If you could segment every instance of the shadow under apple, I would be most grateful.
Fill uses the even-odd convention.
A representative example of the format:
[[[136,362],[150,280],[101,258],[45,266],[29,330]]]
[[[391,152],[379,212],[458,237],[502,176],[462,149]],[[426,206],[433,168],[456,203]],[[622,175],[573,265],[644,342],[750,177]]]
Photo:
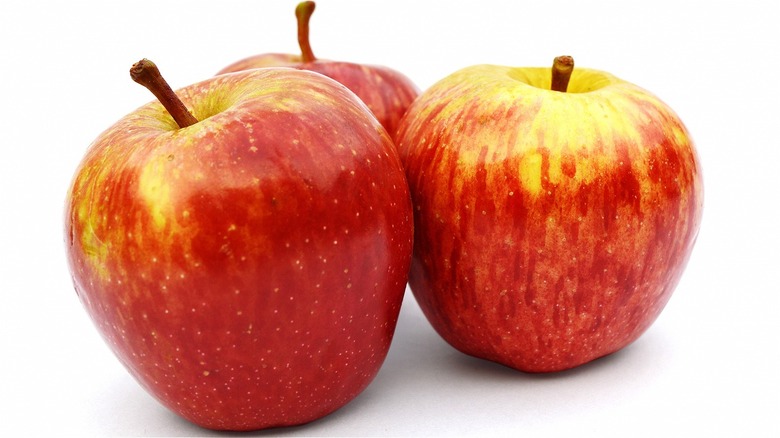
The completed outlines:
[[[608,403],[631,394],[641,393],[641,386],[651,385],[664,361],[667,341],[662,330],[650,330],[635,342],[624,349],[575,368],[554,373],[536,374],[521,372],[500,364],[466,355],[456,350],[439,337],[425,319],[411,295],[407,293],[394,339],[385,362],[376,378],[361,394],[345,406],[322,418],[299,426],[281,427],[249,432],[214,431],[201,428],[177,416],[157,403],[128,377],[109,390],[99,414],[109,419],[106,432],[110,434],[132,431],[132,435],[205,436],[275,436],[370,434],[386,432],[404,434],[417,432],[411,425],[399,424],[397,419],[423,413],[433,431],[447,422],[447,417],[467,409],[476,420],[490,415],[481,403],[507,403],[519,422],[533,414],[536,405],[549,406],[561,399],[570,408],[599,399]]]
[[[652,366],[656,361],[651,358],[663,353],[664,338],[660,330],[650,330],[633,343],[618,351],[573,368],[561,371],[548,373],[530,373],[519,371],[501,364],[462,353],[445,342],[430,326],[408,290],[402,309],[394,342],[383,370],[384,374],[399,373],[405,369],[414,368],[414,373],[421,373],[427,366],[437,373],[447,375],[443,371],[451,372],[459,376],[478,379],[539,380],[556,380],[576,378],[631,369],[636,373],[641,373],[643,367]],[[409,370],[403,372],[409,377]]]

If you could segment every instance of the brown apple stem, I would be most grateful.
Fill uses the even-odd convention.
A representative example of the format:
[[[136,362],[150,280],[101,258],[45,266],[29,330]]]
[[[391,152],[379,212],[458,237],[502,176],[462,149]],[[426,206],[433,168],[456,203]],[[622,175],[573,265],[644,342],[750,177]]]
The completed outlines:
[[[559,56],[554,59],[552,70],[551,90],[562,92],[566,92],[568,87],[569,82],[574,66],[574,59],[570,56]]]
[[[306,63],[315,61],[316,60],[311,47],[309,37],[309,24],[310,18],[315,9],[315,2],[311,1],[305,1],[298,4],[295,10],[295,14],[297,19],[298,31],[298,41],[301,51],[302,62]]]
[[[180,128],[184,128],[191,125],[198,123],[198,121],[189,111],[162,76],[157,67],[153,62],[147,59],[144,59],[134,64],[130,70],[130,75],[133,80],[150,90],[171,115]]]

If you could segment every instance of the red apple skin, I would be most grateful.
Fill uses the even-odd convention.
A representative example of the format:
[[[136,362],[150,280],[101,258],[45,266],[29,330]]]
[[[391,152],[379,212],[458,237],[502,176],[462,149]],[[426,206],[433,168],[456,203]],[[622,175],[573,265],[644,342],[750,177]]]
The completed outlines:
[[[575,69],[569,87],[573,94],[539,89],[549,86],[549,69],[525,70],[494,66],[477,66],[455,73],[424,92],[410,108],[399,129],[397,144],[405,167],[415,210],[415,243],[409,285],[429,322],[446,341],[462,352],[527,372],[552,372],[571,368],[619,350],[634,341],[651,325],[666,304],[682,274],[696,240],[702,213],[703,186],[699,161],[687,130],[672,110],[648,92],[603,72]]]
[[[389,349],[405,288],[413,235],[410,197],[399,158],[387,133],[351,91],[320,74],[289,69],[260,69],[216,77],[176,92],[201,122],[180,130],[158,102],[149,103],[119,121],[95,140],[78,169],[67,197],[65,221],[67,257],[78,296],[109,346],[132,375],[166,407],[204,428],[226,430],[249,430],[306,423],[336,410],[357,396],[373,380]]]
[[[276,53],[269,53],[254,56],[237,62],[221,70],[218,74],[239,71],[252,68],[273,67],[287,67],[315,71],[331,78],[344,85],[358,96],[364,102],[390,135],[394,137],[401,119],[407,109],[419,94],[419,90],[411,80],[401,73],[388,67],[327,60],[316,60],[308,62],[303,62],[300,55],[292,55]]]

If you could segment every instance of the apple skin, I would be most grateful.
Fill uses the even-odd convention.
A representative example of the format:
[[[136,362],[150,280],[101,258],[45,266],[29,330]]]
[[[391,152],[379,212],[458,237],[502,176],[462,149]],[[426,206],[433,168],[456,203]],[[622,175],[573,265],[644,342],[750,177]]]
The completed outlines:
[[[409,287],[434,329],[459,351],[527,372],[550,372],[568,369],[620,350],[645,332],[665,306],[682,275],[694,245],[702,217],[703,187],[700,163],[688,132],[676,114],[656,97],[640,88],[601,71],[574,68],[567,94],[550,90],[550,69],[482,65],[465,68],[439,81],[417,99],[400,124],[397,141],[413,200],[415,223],[415,241]]]
[[[123,118],[96,139],[79,166],[67,196],[65,222],[67,257],[78,296],[111,349],[141,385],[172,411],[207,429],[250,430],[306,423],[332,412],[356,397],[376,375],[389,349],[406,285],[413,238],[411,203],[400,160],[388,135],[360,100],[340,84],[319,74],[291,69],[260,69],[211,78],[176,92],[200,122],[180,130],[160,104],[154,101]]]
[[[369,108],[389,134],[394,137],[403,114],[419,94],[419,90],[409,78],[397,71],[384,66],[368,65],[347,62],[320,60],[305,62],[300,61],[300,56],[273,53],[254,56],[238,62],[227,67],[219,72],[220,74],[254,68],[269,67],[288,67],[318,72],[339,82],[355,93]]]

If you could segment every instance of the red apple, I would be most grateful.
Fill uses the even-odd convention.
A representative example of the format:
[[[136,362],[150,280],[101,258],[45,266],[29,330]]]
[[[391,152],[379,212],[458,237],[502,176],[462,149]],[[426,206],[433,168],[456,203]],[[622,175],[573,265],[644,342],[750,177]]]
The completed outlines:
[[[701,220],[703,191],[699,160],[688,132],[674,111],[650,93],[603,71],[574,68],[570,57],[568,66],[555,65],[572,75],[566,92],[567,75],[542,68],[516,68],[488,65],[466,67],[435,84],[418,98],[401,122],[397,142],[412,194],[415,218],[415,245],[409,284],[426,317],[442,337],[460,351],[528,372],[549,372],[571,368],[616,351],[638,338],[655,320],[675,289],[693,248]]]
[[[314,71],[330,77],[343,84],[357,95],[369,108],[393,138],[399,122],[408,107],[420,92],[412,81],[401,73],[388,67],[317,59],[312,52],[309,39],[309,19],[315,8],[315,2],[306,1],[299,4],[295,10],[298,23],[298,39],[301,50],[301,55],[274,53],[259,54],[237,62],[221,70],[219,74],[254,68],[267,67],[289,67]]]
[[[157,101],[144,106],[118,121],[95,140],[78,168],[67,196],[65,223],[67,256],[78,296],[109,346],[140,384],[168,408],[199,425],[210,429],[247,430],[305,423],[328,414],[352,400],[373,380],[389,349],[405,288],[412,246],[412,218],[410,198],[399,158],[387,133],[354,94],[335,81],[315,73],[290,69],[260,69],[215,77],[177,91],[185,106],[169,105],[177,96],[163,87],[153,65],[145,60],[133,67],[133,76],[161,96],[171,115]]]

